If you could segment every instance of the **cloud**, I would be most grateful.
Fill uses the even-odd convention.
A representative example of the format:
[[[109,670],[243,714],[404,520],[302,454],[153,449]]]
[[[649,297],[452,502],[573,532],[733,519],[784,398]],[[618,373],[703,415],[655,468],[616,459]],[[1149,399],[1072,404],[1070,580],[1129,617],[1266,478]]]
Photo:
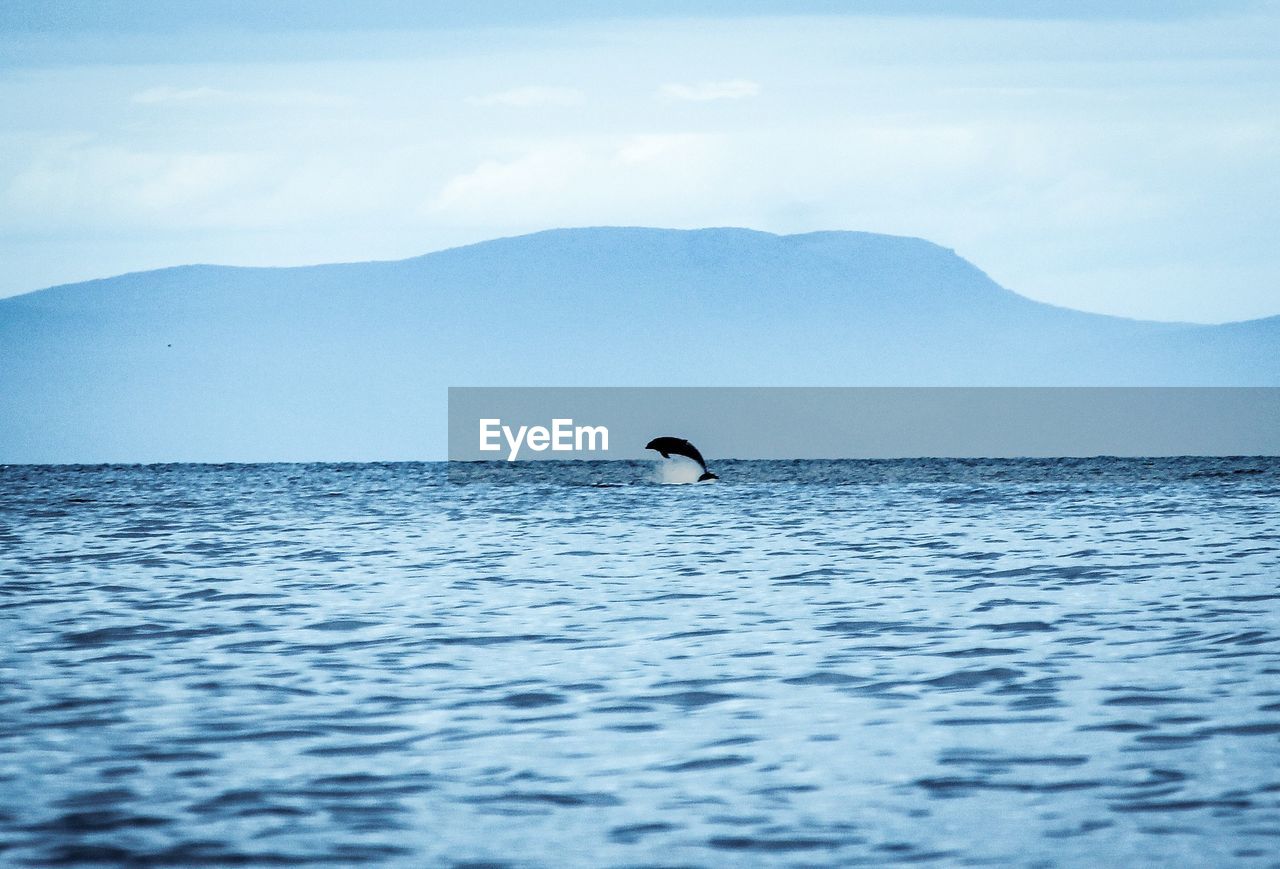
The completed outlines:
[[[594,221],[671,223],[673,214],[684,213],[696,221],[699,210],[715,200],[711,190],[722,187],[723,143],[718,136],[702,134],[661,133],[539,143],[524,153],[509,159],[484,161],[470,171],[449,179],[428,203],[424,212],[434,217],[471,222],[524,221],[545,225],[586,223]]]
[[[231,197],[242,196],[263,184],[271,177],[259,159],[243,153],[207,152],[170,153],[101,147],[72,147],[49,153],[13,177],[5,192],[7,210],[28,226],[50,221],[56,224],[88,225],[143,226],[157,219],[200,224],[200,214]]]
[[[546,86],[524,86],[477,97],[472,97],[467,100],[471,104],[481,106],[502,106],[518,108],[528,108],[545,106],[566,107],[578,105],[585,101],[582,92],[574,88]]]
[[[229,94],[225,91],[209,87],[200,87],[183,89],[167,86],[160,86],[147,89],[133,95],[132,101],[141,104],[151,104],[194,101],[223,98]]]
[[[413,169],[427,161],[422,153],[414,150],[384,151],[379,161],[354,161],[346,151],[294,151],[199,148],[172,150],[49,141],[40,157],[6,179],[0,175],[0,236],[10,227],[118,232],[145,232],[286,229],[344,222],[350,231],[351,222],[386,213],[409,213],[435,188],[417,180]]]
[[[671,99],[701,102],[719,100],[734,100],[754,97],[758,95],[761,89],[759,83],[747,80],[740,79],[716,82],[701,82],[692,84],[670,83],[661,87],[658,92],[660,96]]]
[[[132,97],[132,102],[145,105],[216,103],[231,105],[260,105],[305,107],[310,108],[349,105],[350,99],[336,95],[304,90],[240,91],[204,86],[182,88],[170,86],[157,86],[135,93]]]

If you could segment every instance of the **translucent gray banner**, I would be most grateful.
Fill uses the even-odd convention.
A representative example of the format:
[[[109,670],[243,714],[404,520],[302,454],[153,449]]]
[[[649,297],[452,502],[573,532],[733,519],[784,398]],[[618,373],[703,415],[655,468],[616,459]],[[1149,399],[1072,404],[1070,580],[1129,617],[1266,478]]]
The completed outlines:
[[[454,462],[653,458],[645,445],[656,437],[673,436],[691,441],[709,459],[983,458],[1127,456],[1280,456],[1280,388],[959,388],[621,387],[617,388],[455,387],[449,390],[449,459]]]

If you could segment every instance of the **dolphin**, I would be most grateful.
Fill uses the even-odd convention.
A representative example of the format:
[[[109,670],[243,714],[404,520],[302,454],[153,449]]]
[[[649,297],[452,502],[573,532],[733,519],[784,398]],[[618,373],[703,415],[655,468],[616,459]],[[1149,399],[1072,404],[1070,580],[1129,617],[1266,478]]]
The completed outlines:
[[[718,479],[717,475],[710,472],[702,455],[687,439],[666,436],[653,439],[646,445],[646,449],[656,450],[665,458],[670,458],[671,455],[679,455],[695,461],[703,470],[703,474],[699,477],[698,482]]]

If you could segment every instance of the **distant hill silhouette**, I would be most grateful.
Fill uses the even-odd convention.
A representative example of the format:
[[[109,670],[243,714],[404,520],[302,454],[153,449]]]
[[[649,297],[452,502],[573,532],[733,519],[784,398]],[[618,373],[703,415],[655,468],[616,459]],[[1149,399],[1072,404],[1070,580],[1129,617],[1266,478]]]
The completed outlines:
[[[1217,326],[1153,323],[1078,312],[1032,301],[999,286],[954,252],[920,239],[851,232],[822,232],[785,236],[741,229],[590,228],[555,230],[457,248],[401,261],[281,268],[185,266],[60,286],[0,301],[0,462],[212,461],[440,458],[445,452],[445,388],[450,385],[1280,385],[1280,317]]]

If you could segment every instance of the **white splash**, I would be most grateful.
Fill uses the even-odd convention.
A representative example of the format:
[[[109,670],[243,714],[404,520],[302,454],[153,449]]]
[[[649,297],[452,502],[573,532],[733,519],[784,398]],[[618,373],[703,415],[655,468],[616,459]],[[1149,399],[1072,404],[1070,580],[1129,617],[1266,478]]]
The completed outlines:
[[[655,467],[654,480],[660,484],[681,484],[696,483],[703,470],[693,461],[680,457],[674,457],[668,460],[659,461]]]

